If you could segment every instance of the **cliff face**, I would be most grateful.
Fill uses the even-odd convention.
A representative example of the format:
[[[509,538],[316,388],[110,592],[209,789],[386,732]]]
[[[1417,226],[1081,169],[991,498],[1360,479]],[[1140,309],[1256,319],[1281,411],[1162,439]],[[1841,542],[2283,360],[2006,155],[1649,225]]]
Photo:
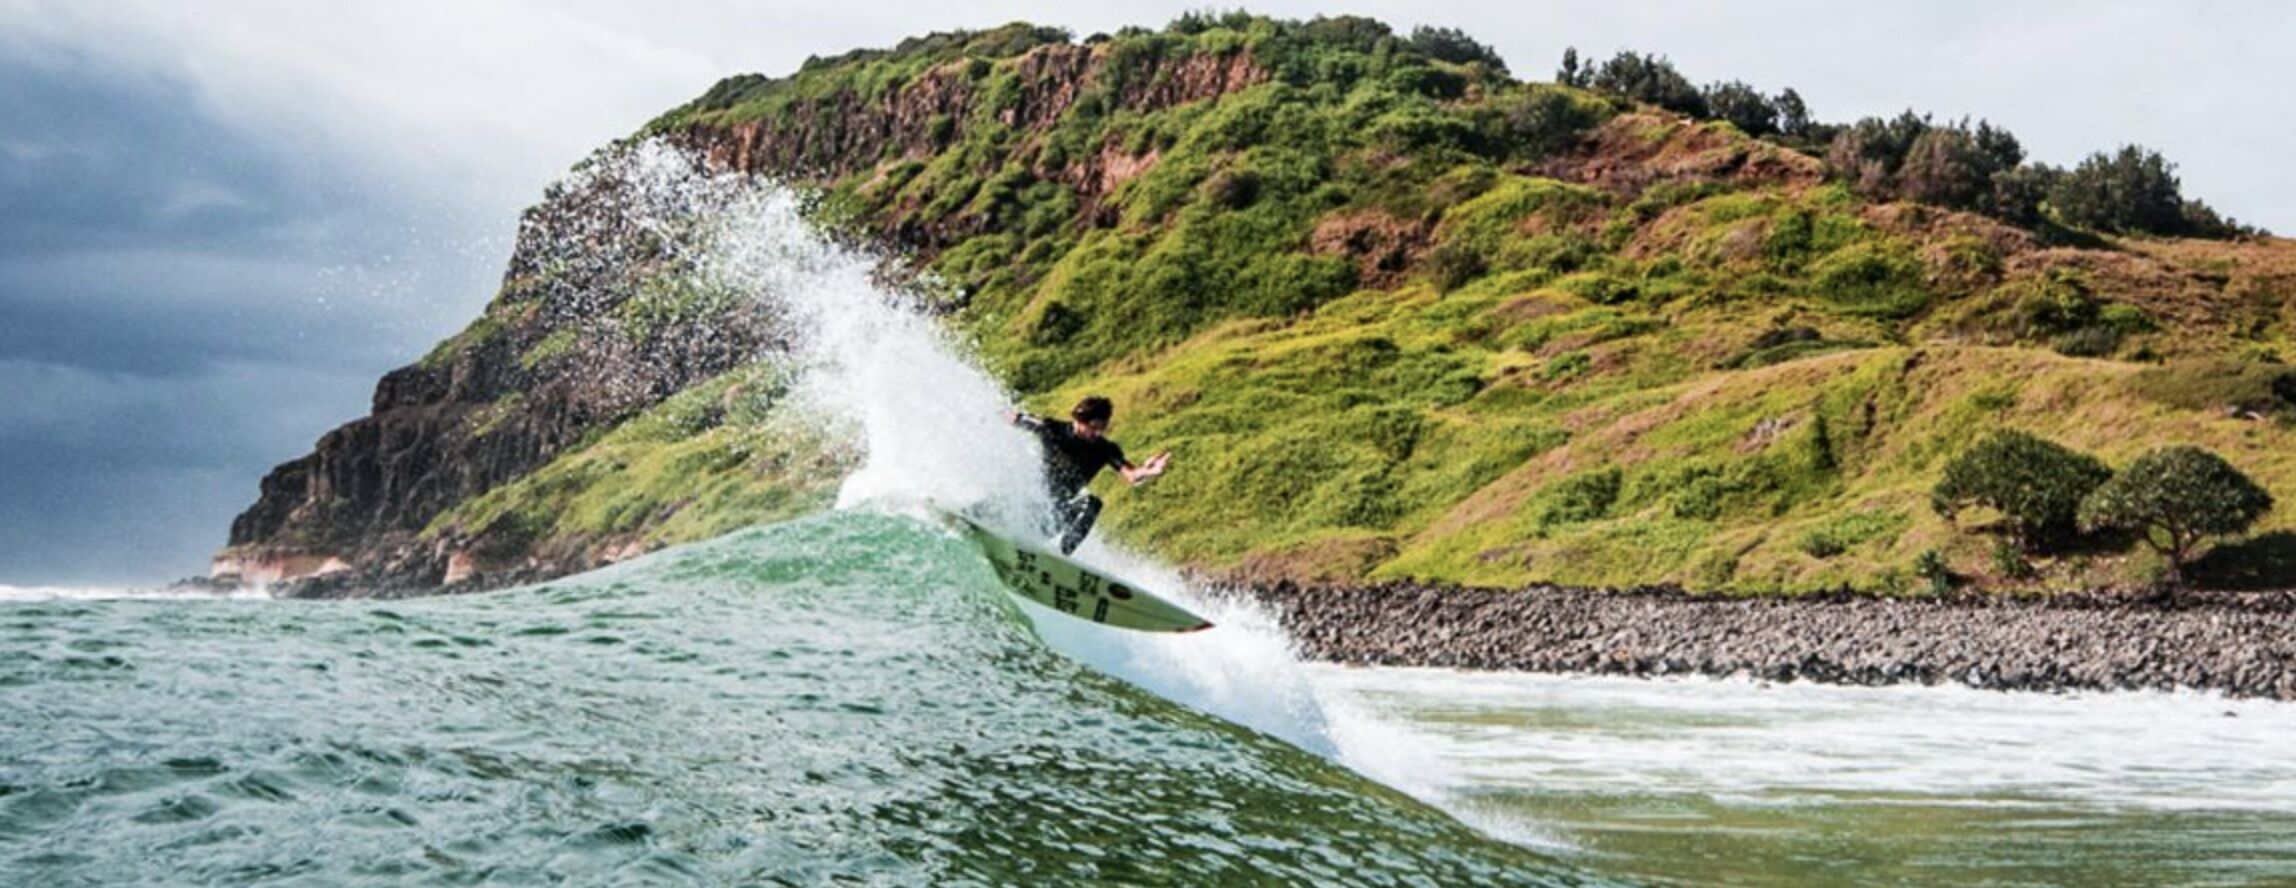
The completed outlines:
[[[260,498],[233,522],[228,545],[211,568],[215,577],[295,585],[289,590],[309,595],[352,590],[367,594],[428,590],[450,583],[494,585],[592,567],[619,554],[611,540],[546,562],[523,550],[498,551],[464,535],[424,531],[454,506],[537,470],[585,440],[690,387],[759,357],[775,340],[761,308],[740,302],[648,315],[649,325],[627,323],[631,309],[646,307],[648,283],[674,273],[680,261],[632,220],[645,211],[629,194],[636,187],[612,169],[601,169],[561,187],[525,216],[502,290],[479,320],[417,363],[389,372],[377,385],[370,414],[325,434],[310,454],[281,465],[262,480]]]
[[[632,157],[671,144],[648,161],[796,182],[821,196],[816,214],[835,234],[885,244],[935,281],[941,309],[1009,385],[1046,405],[1098,391],[1123,405],[1124,438],[1180,454],[1152,496],[1111,489],[1108,525],[1176,561],[1282,578],[1412,577],[1474,583],[1678,584],[1744,590],[1902,587],[1917,556],[1970,578],[1992,571],[1989,541],[1931,513],[1925,493],[1944,460],[1990,429],[2018,427],[2122,463],[2149,445],[2199,442],[2273,487],[2296,487],[2296,453],[2278,361],[2296,355],[2296,245],[2286,240],[2192,241],[2047,233],[1937,206],[1863,197],[1807,152],[1611,95],[1509,78],[1490,61],[1355,17],[1292,22],[1232,16],[1085,40],[1018,25],[812,61],[788,78],[732,77],[593,160],[528,214],[500,295],[471,327],[379,385],[373,411],[270,475],[215,569],[315,592],[478,587],[553,575],[815,507],[846,465],[834,445],[775,425],[780,378],[764,363],[783,334],[757,301],[695,285],[689,244],[708,208],[664,209]],[[2142,562],[2107,553],[2048,564],[2052,583],[2107,585],[2142,576]]]
[[[668,129],[671,138],[702,156],[711,167],[825,185],[865,173],[873,178],[902,164],[927,162],[972,139],[1018,142],[1040,141],[1090,97],[1093,114],[1151,115],[1185,104],[1206,102],[1265,81],[1268,75],[1243,51],[1128,63],[1097,47],[1055,43],[1034,48],[1008,61],[1009,73],[999,82],[982,77],[975,57],[958,59],[927,69],[913,81],[873,97],[851,89],[791,99],[768,117],[733,122],[697,120]],[[1158,151],[1105,143],[1080,156],[1037,157],[1028,164],[1032,179],[1062,185],[1087,219],[1097,217],[1112,191],[1157,163]],[[987,212],[928,212],[921,197],[870,215],[873,233],[926,263],[946,247],[994,228],[996,222]]]

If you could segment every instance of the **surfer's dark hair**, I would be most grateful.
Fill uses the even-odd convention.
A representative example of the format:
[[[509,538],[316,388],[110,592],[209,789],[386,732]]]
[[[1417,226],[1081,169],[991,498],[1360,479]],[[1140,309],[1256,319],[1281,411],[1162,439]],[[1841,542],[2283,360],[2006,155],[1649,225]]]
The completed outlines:
[[[1088,424],[1099,424],[1108,422],[1112,416],[1113,410],[1112,402],[1106,397],[1094,395],[1081,399],[1071,411],[1071,416],[1075,421]]]

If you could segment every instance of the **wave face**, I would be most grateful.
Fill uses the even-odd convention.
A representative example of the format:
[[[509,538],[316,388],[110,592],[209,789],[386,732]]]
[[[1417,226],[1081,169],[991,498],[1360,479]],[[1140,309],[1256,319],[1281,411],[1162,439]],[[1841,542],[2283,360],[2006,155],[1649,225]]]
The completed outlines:
[[[929,524],[882,513],[838,512],[741,533],[548,585],[477,596],[391,602],[48,600],[0,606],[0,884],[534,882],[999,883],[1577,884],[1569,872],[1297,747],[1140,690],[1045,648],[971,546]]]

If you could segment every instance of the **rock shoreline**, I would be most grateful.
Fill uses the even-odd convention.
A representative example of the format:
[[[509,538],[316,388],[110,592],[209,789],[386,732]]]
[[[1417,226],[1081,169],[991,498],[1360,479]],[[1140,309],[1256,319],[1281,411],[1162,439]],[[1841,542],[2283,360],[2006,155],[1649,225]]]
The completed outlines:
[[[1688,594],[1673,588],[1606,590],[1543,586],[1502,590],[1396,583],[1362,586],[1308,586],[1280,583],[1224,585],[1225,591],[1266,603],[1308,658],[1341,663],[1647,676],[1698,675],[1870,685],[1955,682],[1986,689],[2036,691],[2193,689],[2244,697],[2296,700],[2296,592],[2127,595],[2082,592],[2042,597],[1887,598],[1855,595],[1742,598]]]

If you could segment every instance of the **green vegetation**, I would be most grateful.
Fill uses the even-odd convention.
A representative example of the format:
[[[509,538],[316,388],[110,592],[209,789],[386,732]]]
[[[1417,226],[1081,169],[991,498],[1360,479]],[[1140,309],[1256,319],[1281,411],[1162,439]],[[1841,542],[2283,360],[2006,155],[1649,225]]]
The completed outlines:
[[[2169,581],[2177,582],[2198,545],[2209,537],[2243,533],[2273,508],[2273,497],[2218,455],[2194,446],[2174,446],[2145,453],[2082,502],[2078,514],[2083,528],[2133,530],[2168,561]]]
[[[1830,175],[1875,200],[1904,200],[1983,213],[2054,239],[2069,238],[2068,228],[2107,233],[2225,238],[2262,235],[2262,231],[2222,217],[2202,202],[2184,198],[2171,165],[2157,152],[2134,145],[2091,155],[2071,170],[2026,162],[2024,149],[2014,135],[1985,121],[1936,123],[1931,116],[1907,110],[1894,118],[1869,117],[1846,125],[1815,123],[1800,95],[1790,88],[1771,98],[1739,80],[1696,87],[1665,58],[1624,51],[1599,64],[1582,63],[1574,47],[1566,49],[1555,79],[1560,84],[1604,92],[1696,118],[1728,122],[1747,136],[1771,139],[1825,157]]]
[[[1931,495],[1934,511],[1949,520],[1968,507],[1979,506],[1999,512],[2007,522],[2011,537],[2028,550],[2068,542],[2076,528],[2076,514],[2084,499],[2113,476],[2110,470],[2099,460],[2021,431],[2002,429],[1948,462]]]
[[[843,466],[831,436],[794,411],[774,409],[780,394],[778,372],[761,365],[729,373],[682,392],[540,470],[467,501],[433,519],[424,537],[480,541],[479,552],[522,552],[530,548],[595,558],[630,545],[645,549],[708,538],[749,525],[792,517],[825,506]]]
[[[1938,591],[2028,575],[2109,584],[2141,568],[2122,559],[2055,557],[2040,543],[2070,536],[2076,508],[2103,468],[2075,447],[2118,461],[2171,436],[2239,455],[2268,487],[2296,484],[2296,453],[2282,419],[2296,383],[2265,355],[2296,354],[2296,252],[2283,240],[2113,240],[2117,232],[2163,232],[2158,214],[2121,218],[2112,199],[2091,210],[2082,187],[2169,172],[2147,156],[2061,171],[2029,164],[2008,132],[1912,115],[1835,127],[1814,122],[1792,89],[1767,97],[1741,82],[1694,88],[1658,56],[1565,65],[1557,84],[1516,82],[1488,47],[1444,28],[1399,35],[1369,19],[1190,14],[1160,30],[1133,28],[1079,42],[1022,24],[811,61],[788,78],[735,77],[647,129],[713,145],[735,127],[760,125],[758,165],[817,186],[845,233],[896,241],[946,290],[950,321],[1025,399],[1055,409],[1090,391],[1115,397],[1122,441],[1176,451],[1175,471],[1138,490],[1111,485],[1106,523],[1129,542],[1196,566],[1473,582],[1678,583],[1721,592]],[[688,393],[433,524],[433,534],[553,541],[670,541],[817,503],[839,463],[777,413],[727,409],[722,380]],[[701,323],[725,296],[646,280],[609,320],[625,332]],[[2001,552],[1943,518],[1972,506],[2001,511],[2014,537]],[[561,333],[519,341],[531,370],[579,345]],[[2222,234],[2181,201],[2182,234]],[[491,341],[504,320],[491,313],[457,342]]]

